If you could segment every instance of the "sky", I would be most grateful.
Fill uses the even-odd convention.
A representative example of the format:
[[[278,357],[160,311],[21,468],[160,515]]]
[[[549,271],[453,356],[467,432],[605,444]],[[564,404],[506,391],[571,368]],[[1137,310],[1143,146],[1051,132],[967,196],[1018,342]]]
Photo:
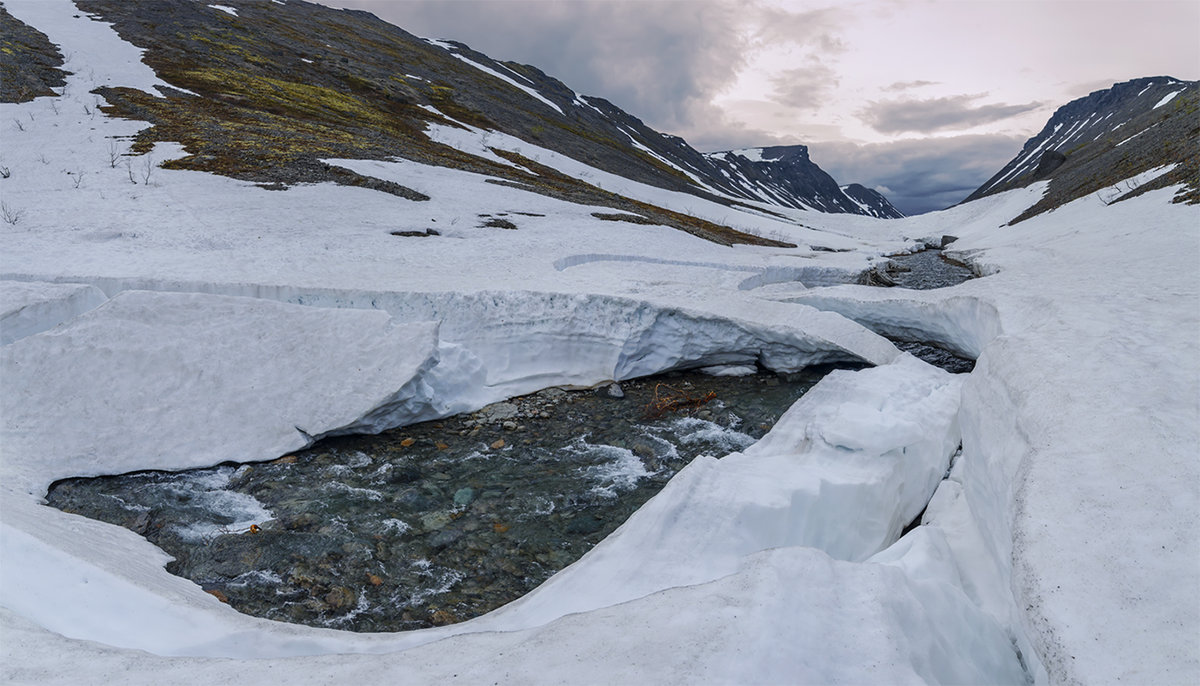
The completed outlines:
[[[322,0],[327,5],[364,9],[419,36],[460,41],[496,59],[532,64],[581,93],[606,98],[659,131],[682,136],[696,149],[708,151],[800,143],[808,145],[811,159],[843,184],[858,182],[884,192],[903,212],[913,214],[946,207],[962,199],[1006,164],[1062,104],[1114,83],[1144,76],[1167,75],[1186,80],[1200,80],[1200,0],[873,0],[860,2],[821,0]]]

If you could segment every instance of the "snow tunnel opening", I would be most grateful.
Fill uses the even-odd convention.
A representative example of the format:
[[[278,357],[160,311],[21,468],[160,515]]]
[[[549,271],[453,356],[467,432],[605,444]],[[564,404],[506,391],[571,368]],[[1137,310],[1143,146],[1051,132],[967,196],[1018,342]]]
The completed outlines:
[[[725,367],[674,371],[586,389],[549,388],[465,413],[368,435],[336,436],[268,462],[232,463],[181,472],[141,471],[118,476],[63,479],[52,484],[46,498],[50,506],[132,529],[174,557],[166,570],[189,579],[243,613],[282,621],[357,631],[401,631],[448,624],[475,618],[522,596],[593,548],[698,455],[722,457],[757,442],[795,401],[834,368],[861,369],[865,364],[824,364],[780,375],[758,367]]]

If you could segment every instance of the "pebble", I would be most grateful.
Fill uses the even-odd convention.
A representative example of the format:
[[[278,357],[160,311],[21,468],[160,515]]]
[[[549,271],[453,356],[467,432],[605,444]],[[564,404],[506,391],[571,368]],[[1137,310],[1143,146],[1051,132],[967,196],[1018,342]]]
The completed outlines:
[[[454,493],[453,500],[456,505],[464,506],[472,502],[475,497],[475,492],[473,488],[466,487],[458,490]]]

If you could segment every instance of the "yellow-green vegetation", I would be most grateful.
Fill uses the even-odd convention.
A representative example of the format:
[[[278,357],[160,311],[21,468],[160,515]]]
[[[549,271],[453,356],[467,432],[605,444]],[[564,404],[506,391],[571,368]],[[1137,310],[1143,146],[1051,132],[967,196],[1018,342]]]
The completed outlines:
[[[0,3],[0,102],[25,102],[40,96],[56,95],[51,88],[65,86],[65,74],[60,68],[63,64],[63,58],[60,52],[49,40],[46,35],[15,18]]]
[[[199,7],[189,0],[169,0],[151,5],[109,0],[78,0],[80,8],[112,22],[123,38],[146,50],[144,60],[166,82],[200,96],[166,92],[165,97],[124,88],[98,89],[110,104],[105,113],[152,122],[136,137],[133,152],[144,152],[157,140],[182,143],[188,156],[166,163],[171,167],[207,171],[279,187],[302,182],[330,181],[374,188],[418,200],[421,194],[322,163],[323,158],[407,159],[485,174],[532,191],[571,201],[630,211],[719,243],[781,244],[681,214],[635,202],[521,158],[529,172],[467,154],[429,139],[424,132],[430,122],[505,131],[594,164],[624,164],[640,176],[682,186],[691,182],[679,170],[629,146],[628,142],[555,113],[510,84],[490,77],[446,52],[363,13],[339,11],[318,5],[253,3],[240,6],[237,17]]]

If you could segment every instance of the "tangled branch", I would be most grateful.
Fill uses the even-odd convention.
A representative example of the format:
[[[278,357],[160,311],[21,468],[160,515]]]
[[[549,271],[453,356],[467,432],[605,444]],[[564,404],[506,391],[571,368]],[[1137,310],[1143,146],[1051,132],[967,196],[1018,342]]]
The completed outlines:
[[[645,406],[645,416],[649,419],[657,419],[670,412],[676,412],[697,409],[715,399],[717,395],[713,390],[702,396],[693,396],[684,391],[662,383],[656,385],[653,400]]]

